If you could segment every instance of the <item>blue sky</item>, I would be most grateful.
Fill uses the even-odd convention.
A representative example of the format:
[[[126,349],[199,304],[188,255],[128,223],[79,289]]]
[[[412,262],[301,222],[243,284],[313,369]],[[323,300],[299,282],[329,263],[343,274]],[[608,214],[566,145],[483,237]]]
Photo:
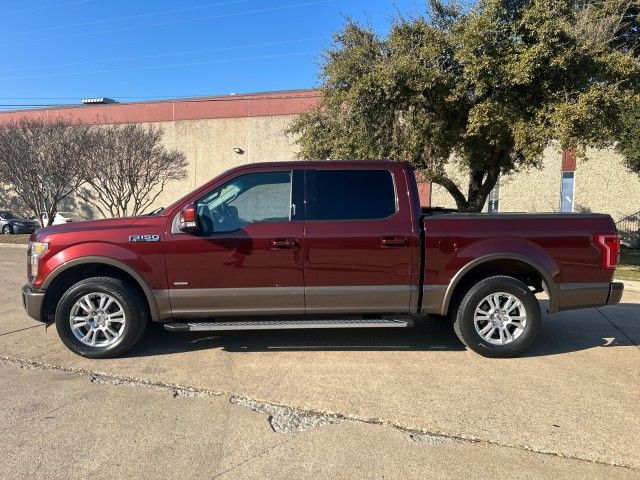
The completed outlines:
[[[74,104],[84,97],[107,96],[123,101],[307,88],[316,87],[320,54],[331,42],[331,34],[343,25],[345,16],[369,23],[380,33],[386,32],[396,12],[409,13],[423,10],[424,1],[418,0],[160,0],[151,1],[101,0],[0,0],[0,15],[3,27],[0,31],[0,109],[8,109],[7,105],[32,104]]]

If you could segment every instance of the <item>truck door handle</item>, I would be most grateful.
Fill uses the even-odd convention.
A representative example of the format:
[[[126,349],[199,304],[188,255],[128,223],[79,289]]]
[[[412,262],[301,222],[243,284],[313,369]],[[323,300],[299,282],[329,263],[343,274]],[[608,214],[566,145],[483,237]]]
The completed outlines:
[[[406,245],[406,238],[402,237],[381,237],[380,242],[381,246],[389,248],[394,247],[401,247]]]
[[[271,239],[271,249],[276,250],[294,249],[298,248],[298,244],[296,240],[292,239]]]

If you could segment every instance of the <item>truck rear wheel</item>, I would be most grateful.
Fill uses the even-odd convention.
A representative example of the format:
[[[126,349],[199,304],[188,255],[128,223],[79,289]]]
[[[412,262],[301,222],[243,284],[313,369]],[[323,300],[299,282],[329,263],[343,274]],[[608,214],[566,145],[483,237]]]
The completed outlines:
[[[454,314],[454,330],[459,339],[469,348],[485,357],[511,357],[519,354],[529,347],[539,334],[541,319],[540,309],[538,301],[528,287],[522,282],[509,276],[494,276],[482,280],[469,289],[460,302]]]
[[[148,315],[143,300],[137,290],[124,280],[108,277],[93,277],[79,282],[70,287],[63,295],[58,304],[55,315],[55,321],[58,333],[64,344],[71,350],[79,355],[91,358],[109,358],[122,355],[138,342],[145,330]]]

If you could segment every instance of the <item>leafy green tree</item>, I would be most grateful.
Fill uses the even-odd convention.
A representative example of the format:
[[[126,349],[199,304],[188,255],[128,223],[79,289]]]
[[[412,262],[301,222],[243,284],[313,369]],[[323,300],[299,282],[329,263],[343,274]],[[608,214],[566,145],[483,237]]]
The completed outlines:
[[[624,156],[627,167],[632,171],[640,175],[640,98],[632,105],[636,108],[629,108],[625,117],[624,125],[619,143],[617,145],[617,150]]]
[[[354,158],[391,158],[410,162],[425,177],[442,186],[452,195],[460,211],[480,211],[500,175],[540,166],[544,148],[554,143],[565,148],[577,146],[580,154],[587,147],[601,148],[612,145],[621,135],[623,113],[631,95],[640,90],[640,66],[632,48],[615,36],[609,41],[594,42],[576,25],[599,21],[605,14],[593,7],[586,16],[584,0],[483,0],[467,11],[434,0],[425,15],[397,19],[385,39],[369,28],[350,20],[335,36],[335,45],[324,54],[320,104],[296,120],[288,132],[296,136],[302,159]],[[467,185],[463,189],[447,172],[449,162],[468,173]]]

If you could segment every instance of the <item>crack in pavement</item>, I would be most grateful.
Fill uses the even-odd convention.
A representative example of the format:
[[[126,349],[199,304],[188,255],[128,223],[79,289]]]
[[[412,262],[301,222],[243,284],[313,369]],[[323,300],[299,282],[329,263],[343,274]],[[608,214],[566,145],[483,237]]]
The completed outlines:
[[[235,395],[230,397],[230,403],[248,408],[256,412],[268,415],[268,420],[273,430],[278,433],[284,433],[301,432],[326,425],[331,424],[339,423],[345,420],[338,415],[316,413],[259,401],[248,397]]]
[[[615,323],[604,314],[600,309],[596,307],[595,310],[609,323],[623,335],[630,343],[634,345],[639,349],[640,349],[640,345],[639,345],[630,337]]]
[[[196,387],[188,387],[167,382],[142,379],[66,366],[2,355],[0,359],[0,364],[17,366],[21,368],[37,368],[71,373],[80,376],[88,376],[91,383],[118,386],[127,386],[164,391],[169,391],[174,398],[189,397],[226,397],[232,404],[245,407],[268,416],[268,420],[274,432],[283,433],[301,432],[317,427],[344,422],[348,422],[390,427],[405,434],[413,441],[433,446],[454,442],[477,443],[492,445],[546,455],[636,471],[640,471],[639,467],[616,461],[607,461],[582,457],[574,454],[542,449],[523,444],[514,444],[492,439],[482,438],[462,433],[452,433],[437,431],[431,431],[425,428],[413,428],[391,421],[374,417],[365,417],[348,414],[308,409],[302,409],[231,393]]]
[[[173,397],[203,397],[220,396],[224,394],[209,390],[198,389],[162,382],[144,380],[127,377],[117,376],[109,374],[92,372],[90,378],[91,383],[98,384],[127,386],[157,390],[171,390]],[[79,375],[86,375],[87,371],[78,371]]]
[[[43,324],[37,324],[39,325],[35,325],[28,327],[23,328],[8,332],[2,333],[1,332],[0,336],[3,336],[19,332],[26,330],[35,328],[42,327],[45,325]]]
[[[270,452],[276,448],[291,442],[294,439],[289,439],[275,444],[270,446],[251,456],[239,462],[227,469],[214,475],[212,478],[212,480],[220,477],[242,466],[249,462]]]

